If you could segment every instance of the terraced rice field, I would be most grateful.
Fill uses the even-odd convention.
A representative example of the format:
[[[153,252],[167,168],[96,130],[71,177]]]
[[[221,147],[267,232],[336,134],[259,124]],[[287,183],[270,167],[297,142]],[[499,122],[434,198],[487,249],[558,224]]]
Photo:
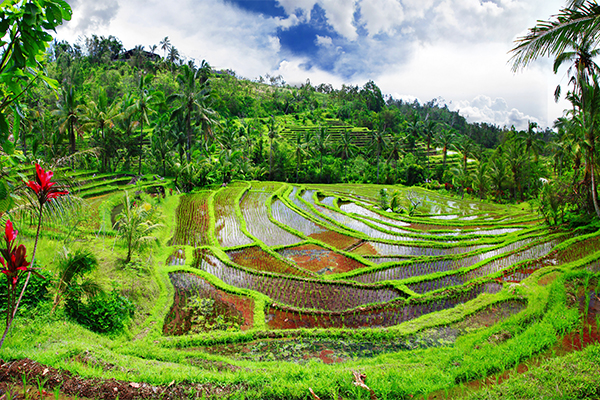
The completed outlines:
[[[322,379],[334,386],[348,368],[364,368],[377,377],[371,384],[380,398],[419,398],[430,393],[487,376],[494,371],[505,371],[549,347],[576,325],[587,298],[591,305],[600,287],[600,232],[591,226],[574,229],[544,226],[532,208],[464,200],[417,188],[388,187],[402,196],[421,196],[423,203],[414,214],[388,212],[378,207],[379,185],[294,185],[270,182],[238,182],[219,189],[182,196],[164,276],[173,285],[172,302],[166,307],[159,346],[180,351],[181,359],[218,356],[249,369],[277,375],[281,363],[296,362],[305,374],[314,369],[314,362],[329,364],[347,363],[345,369],[327,370]],[[428,381],[426,389],[412,385],[413,370]],[[310,398],[305,386],[293,398]],[[385,385],[392,381],[407,385],[396,390]],[[439,369],[450,378],[436,383]],[[358,398],[367,393],[350,395],[347,389],[343,398]],[[421,367],[424,354],[434,364]],[[322,389],[318,398],[333,398]]]
[[[238,182],[212,193],[206,192],[182,197],[173,244],[197,247],[195,259],[187,261],[173,254],[170,265],[187,264],[216,278],[213,283],[241,293],[254,293],[267,301],[263,310],[264,320],[252,322],[268,329],[282,329],[303,327],[339,327],[358,328],[395,325],[470,301],[483,294],[492,295],[502,291],[505,284],[519,282],[546,265],[559,265],[590,255],[600,239],[589,239],[575,247],[567,247],[559,252],[554,250],[558,245],[578,237],[577,233],[555,232],[551,234],[538,223],[537,215],[512,206],[494,205],[443,197],[436,193],[418,190],[425,203],[413,217],[382,211],[377,206],[376,198],[380,186],[339,185],[306,187],[266,182]],[[450,298],[444,294],[449,290],[456,294]],[[215,243],[226,252],[217,251]],[[213,223],[208,215],[215,215]],[[448,213],[435,215],[431,212]]]

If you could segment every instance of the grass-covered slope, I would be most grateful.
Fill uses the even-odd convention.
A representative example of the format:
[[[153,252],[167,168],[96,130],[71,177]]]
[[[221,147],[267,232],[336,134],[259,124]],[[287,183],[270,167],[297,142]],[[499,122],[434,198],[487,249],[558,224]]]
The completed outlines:
[[[589,373],[598,362],[597,347],[566,355],[560,338],[575,332],[596,332],[600,233],[590,228],[548,230],[528,207],[498,205],[442,195],[423,189],[388,187],[423,202],[413,215],[391,213],[377,207],[380,185],[293,185],[269,182],[237,182],[227,187],[151,200],[162,213],[161,246],[148,249],[130,266],[119,261],[125,253],[109,223],[120,200],[119,193],[86,201],[87,224],[71,233],[68,226],[56,226],[54,235],[45,235],[39,250],[43,269],[54,271],[56,250],[65,243],[90,248],[102,261],[95,278],[109,288],[113,281],[136,305],[135,316],[126,333],[107,337],[89,332],[44,305],[19,319],[0,355],[5,360],[27,358],[85,376],[167,386],[172,382],[223,388],[210,394],[233,398],[311,399],[310,389],[321,399],[355,398],[410,399],[428,395],[479,398],[529,397],[524,381],[533,380],[550,394],[556,375],[543,372],[547,364],[564,371],[579,364],[584,372],[561,386],[561,391],[583,399],[584,387],[593,387],[593,374]],[[470,382],[515,370],[534,357],[528,374],[509,379],[502,387],[472,394]],[[355,373],[366,375],[365,388],[355,384]]]

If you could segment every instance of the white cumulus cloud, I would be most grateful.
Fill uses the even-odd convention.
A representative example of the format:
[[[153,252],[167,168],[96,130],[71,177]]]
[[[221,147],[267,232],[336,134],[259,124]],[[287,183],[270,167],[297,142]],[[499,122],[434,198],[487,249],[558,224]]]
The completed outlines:
[[[316,35],[316,39],[315,41],[317,45],[325,47],[329,47],[333,46],[333,42],[331,37],[325,36]]]
[[[485,95],[478,95],[472,101],[463,100],[452,104],[448,107],[453,111],[458,111],[460,115],[466,118],[468,122],[477,123],[482,123],[482,122],[495,124],[501,127],[510,127],[514,125],[517,129],[526,129],[529,121],[535,122],[539,122],[537,118],[526,114],[514,108],[509,108],[505,99],[498,97],[493,99]]]

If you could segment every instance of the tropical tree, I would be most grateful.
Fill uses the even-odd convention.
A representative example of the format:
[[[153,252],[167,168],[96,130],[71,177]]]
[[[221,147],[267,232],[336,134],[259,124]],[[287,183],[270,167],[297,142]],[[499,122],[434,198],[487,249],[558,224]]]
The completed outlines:
[[[172,45],[169,49],[168,56],[167,58],[173,68],[173,66],[176,61],[180,60],[180,54],[178,50],[173,46]]]
[[[152,235],[153,231],[162,226],[150,219],[152,207],[149,203],[139,204],[130,201],[128,192],[125,192],[123,203],[123,209],[120,214],[116,217],[115,228],[118,232],[118,237],[122,239],[126,244],[127,248],[127,255],[124,263],[130,263],[133,252],[138,250],[149,244],[158,242],[158,238]]]
[[[405,137],[407,149],[408,152],[413,152],[415,148],[417,140],[421,137],[422,127],[423,125],[421,120],[420,122],[419,114],[414,113],[412,119],[407,124],[405,128],[405,132],[406,136]]]
[[[443,165],[444,171],[446,167],[447,155],[448,150],[453,144],[456,139],[456,130],[452,129],[441,129],[436,137],[436,141],[438,146],[442,147]]]
[[[574,105],[575,109],[580,111],[574,111],[574,118],[575,126],[579,127],[583,133],[585,156],[586,161],[583,182],[584,185],[590,188],[592,200],[592,204],[598,218],[600,218],[600,207],[598,204],[595,173],[596,157],[595,159],[596,148],[595,141],[598,134],[600,119],[600,90],[599,77],[593,74],[592,83],[584,82],[581,87],[581,97],[574,94],[568,98]]]
[[[472,156],[475,149],[475,143],[469,137],[463,136],[460,140],[456,141],[453,145],[453,147],[456,151],[462,155],[463,163],[462,167],[466,172],[467,166],[468,158]]]
[[[590,187],[592,202],[596,214],[600,219],[600,208],[597,203],[597,198],[594,167],[595,161],[596,112],[594,110],[597,100],[597,75],[598,67],[593,61],[593,57],[599,52],[592,47],[597,44],[600,36],[600,6],[596,1],[571,0],[566,8],[562,9],[551,21],[541,21],[524,36],[517,39],[513,52],[512,61],[514,70],[525,67],[541,56],[556,56],[555,72],[561,64],[567,61],[573,63],[576,68],[576,73],[570,81],[574,87],[567,97],[573,105],[573,117],[582,130],[586,149],[585,156],[586,165],[584,183]]]
[[[57,109],[51,113],[59,118],[59,130],[63,135],[67,130],[70,146],[70,152],[72,156],[76,151],[76,142],[75,127],[77,124],[79,119],[78,110],[78,103],[73,85],[65,84],[61,89],[61,95],[57,103]]]
[[[155,99],[153,95],[148,92],[147,85],[153,80],[153,75],[147,75],[141,74],[140,77],[138,86],[139,96],[136,100],[133,108],[138,116],[140,126],[139,147],[138,175],[141,175],[141,170],[143,154],[143,140],[144,136],[143,131],[145,122],[148,126],[149,124],[148,116],[154,111],[152,107]]]
[[[115,140],[116,138],[113,134],[112,129],[119,118],[123,116],[118,101],[109,106],[105,90],[101,90],[97,101],[90,100],[88,104],[80,107],[81,113],[82,129],[94,132],[93,138],[101,157],[101,170],[111,170],[111,158],[118,146]]]
[[[111,139],[111,145],[117,160],[113,166],[116,170],[119,160],[124,159],[118,153],[124,150],[126,155],[124,169],[131,170],[131,160],[138,155],[139,148],[137,144],[137,139],[134,134],[139,126],[139,122],[135,117],[135,99],[133,94],[126,94],[119,103],[120,107],[120,115],[115,121],[113,130],[114,134]]]
[[[273,170],[273,141],[279,137],[279,128],[274,116],[272,116],[267,124],[269,143],[269,180],[273,180],[273,174],[272,176]]]
[[[468,171],[463,165],[458,167],[452,168],[451,173],[452,171],[452,178],[454,186],[460,187],[461,191],[461,198],[464,198],[464,193],[466,189],[469,185],[471,181],[471,176]]]
[[[474,188],[477,192],[480,199],[483,199],[488,187],[489,179],[489,173],[488,175],[489,168],[489,164],[480,160],[479,161],[476,168],[471,175],[471,180]]]
[[[580,43],[583,37],[595,44],[600,33],[600,25],[598,21],[600,17],[600,6],[594,1],[570,0],[567,7],[560,10],[553,20],[547,21],[538,21],[537,25],[529,30],[526,35],[518,38],[515,42],[515,47],[511,50],[513,54],[511,58],[513,71],[527,66],[537,59],[544,56],[557,56],[563,53],[575,43]],[[580,67],[584,69],[588,64],[581,63]]]
[[[168,37],[168,36],[159,42],[160,46],[164,53],[164,57],[166,60],[167,56],[167,52],[168,52],[171,50],[172,46]]]
[[[1,18],[0,33],[2,40],[2,51],[0,57],[0,145],[6,154],[12,154],[14,149],[13,142],[9,139],[10,131],[6,111],[21,99],[31,88],[37,82],[43,81],[54,89],[58,89],[58,82],[48,77],[44,72],[43,62],[47,47],[54,38],[46,31],[52,31],[64,22],[71,19],[72,10],[67,2],[59,0],[31,0],[22,3],[11,1],[2,2],[0,9]]]
[[[162,167],[162,175],[166,176],[166,168],[168,156],[173,151],[173,143],[167,122],[161,119],[153,130],[151,138],[151,151],[154,158]]]
[[[569,66],[567,73],[571,77],[568,82],[573,85],[573,90],[580,93],[580,82],[587,81],[590,76],[600,73],[600,67],[592,60],[600,54],[600,50],[593,48],[595,40],[588,34],[584,32],[574,41],[569,41],[567,48],[556,56],[553,66],[554,73],[557,74],[561,66],[566,63],[573,64]],[[555,91],[555,99],[557,102],[561,95],[561,87],[559,84]],[[571,51],[567,51],[570,47]]]
[[[376,159],[377,171],[376,181],[379,185],[380,169],[380,159],[383,152],[387,145],[386,130],[385,125],[381,125],[379,129],[372,130],[370,136],[370,142],[369,149],[371,156]]]
[[[518,193],[522,194],[523,173],[525,167],[529,161],[529,157],[525,151],[523,144],[517,140],[510,140],[503,147],[505,159],[512,175],[513,183],[513,199],[516,200]]]
[[[90,296],[94,296],[102,292],[101,286],[91,279],[84,279],[84,277],[95,270],[98,265],[98,261],[95,255],[88,250],[78,250],[64,253],[58,262],[58,273],[59,275],[54,302],[53,310],[57,307],[65,294],[70,291],[76,291],[83,292]]]
[[[348,182],[347,173],[347,166],[348,160],[352,158],[356,155],[359,150],[357,146],[352,143],[352,136],[347,128],[342,134],[339,140],[337,146],[336,151],[339,157],[343,160],[344,164],[344,179],[346,183]]]
[[[294,143],[294,152],[296,160],[296,183],[300,182],[299,181],[299,169],[302,162],[304,158],[308,153],[308,149],[309,143],[304,141],[304,136],[302,131],[297,131]]]
[[[171,119],[175,119],[181,116],[184,121],[187,141],[186,147],[187,159],[188,163],[191,162],[191,153],[193,138],[193,128],[192,123],[199,127],[206,137],[212,135],[212,127],[217,124],[214,111],[207,105],[210,97],[210,88],[205,84],[199,84],[199,70],[193,68],[188,65],[183,65],[181,74],[177,77],[181,92],[172,94],[168,99],[169,103],[177,100],[177,106],[172,110]]]
[[[538,162],[539,153],[543,150],[544,142],[542,138],[542,134],[537,128],[538,126],[536,122],[528,121],[528,130],[519,131],[517,135],[517,140],[519,140],[525,145],[525,149],[527,153],[533,152],[535,162]]]
[[[436,122],[427,118],[422,127],[422,131],[424,139],[426,144],[427,154],[427,166],[429,169],[429,160],[431,144],[435,137],[436,131],[437,122]]]
[[[320,182],[323,182],[323,157],[328,150],[329,146],[330,136],[326,127],[320,126],[319,127],[314,134],[312,142],[314,152],[319,155],[320,171]]]
[[[503,185],[507,178],[506,169],[505,164],[502,157],[494,157],[490,162],[490,184],[494,191],[496,199],[500,198],[503,192]]]

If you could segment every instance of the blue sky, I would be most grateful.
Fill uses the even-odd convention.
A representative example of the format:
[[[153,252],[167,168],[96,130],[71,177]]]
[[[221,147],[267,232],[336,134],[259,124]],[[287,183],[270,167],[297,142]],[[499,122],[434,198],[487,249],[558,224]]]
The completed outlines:
[[[547,19],[564,5],[564,1],[552,0],[223,0],[172,0],[168,2],[154,0],[67,0],[73,8],[74,18],[58,30],[58,38],[75,42],[90,34],[117,36],[128,49],[139,44],[149,47],[167,36],[185,57],[199,61],[205,59],[215,67],[232,69],[240,76],[252,79],[267,75],[282,75],[286,83],[297,84],[310,80],[313,84],[330,83],[336,88],[344,84],[362,85],[371,79],[387,94],[408,100],[418,98],[422,103],[437,97],[472,121],[521,126],[531,119],[548,126],[560,114],[566,104],[553,104],[552,95],[557,84],[567,80],[565,71],[553,76],[549,60],[542,60],[516,75],[510,70],[508,53],[515,38],[522,35],[540,19]]]

